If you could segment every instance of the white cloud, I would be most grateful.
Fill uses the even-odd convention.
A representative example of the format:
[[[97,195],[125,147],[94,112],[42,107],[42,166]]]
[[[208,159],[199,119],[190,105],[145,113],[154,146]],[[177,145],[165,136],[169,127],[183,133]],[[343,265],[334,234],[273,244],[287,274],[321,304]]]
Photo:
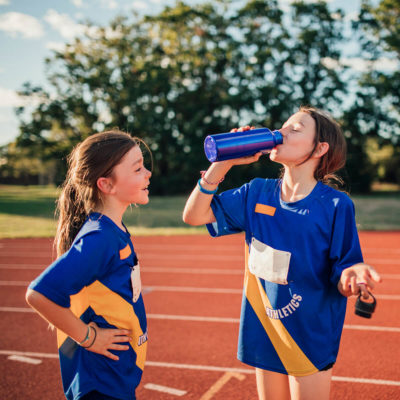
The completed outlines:
[[[16,12],[8,12],[10,13],[0,14],[0,30],[7,32],[10,36],[15,37],[19,34],[26,38],[39,38],[43,36],[44,32],[42,26],[39,21],[35,18],[29,15]]]
[[[9,89],[0,87],[0,108],[9,108],[25,106],[36,106],[45,100],[38,95],[34,94],[30,96],[19,96],[16,90]]]
[[[71,0],[71,1],[75,6],[79,8],[83,7],[83,1],[81,0]]]
[[[61,42],[57,42],[52,41],[48,42],[45,45],[47,49],[56,51],[61,52],[63,52],[65,49],[65,43]]]
[[[3,5],[9,5],[9,0],[0,0],[0,6]]]
[[[94,3],[94,6],[96,6],[107,9],[115,9],[119,7],[118,1],[116,0],[95,0],[91,3]],[[86,5],[84,0],[70,0],[71,3],[78,8],[88,8],[88,5],[86,0]]]
[[[6,107],[16,107],[21,106],[25,104],[24,101],[25,101],[20,95],[19,97],[17,93],[15,90],[3,88],[0,87],[0,106],[1,108]]]
[[[0,138],[0,146],[5,145],[11,142],[16,138],[19,133],[18,126],[19,125],[18,120],[12,108],[0,108],[0,121],[1,125]]]
[[[134,1],[132,4],[133,9],[140,10],[146,9],[149,6],[143,1],[137,0],[139,1]]]
[[[59,32],[61,36],[67,39],[71,39],[84,33],[85,29],[86,29],[84,25],[77,23],[70,18],[67,14],[61,14],[54,10],[50,8],[46,13],[44,17],[45,21],[49,23],[52,27],[54,29]]]
[[[118,4],[116,0],[101,0],[101,6],[108,9],[114,9],[118,8]]]

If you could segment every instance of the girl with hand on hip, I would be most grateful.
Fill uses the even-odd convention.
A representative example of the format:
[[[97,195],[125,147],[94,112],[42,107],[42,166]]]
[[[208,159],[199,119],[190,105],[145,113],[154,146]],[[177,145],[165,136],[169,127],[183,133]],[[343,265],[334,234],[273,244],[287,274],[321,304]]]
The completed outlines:
[[[329,399],[332,367],[336,360],[345,316],[347,296],[361,294],[367,299],[368,293],[381,278],[371,266],[364,264],[355,222],[354,207],[350,197],[328,185],[336,178],[334,173],[345,165],[346,143],[339,125],[327,114],[317,109],[302,106],[280,129],[284,141],[270,152],[270,160],[283,164],[282,179],[255,179],[238,188],[215,195],[218,185],[232,166],[256,162],[262,154],[213,163],[202,177],[188,199],[183,214],[184,221],[191,225],[206,224],[210,234],[215,237],[245,231],[246,263],[238,349],[238,359],[256,368],[256,377],[259,399]],[[239,130],[250,130],[249,126]]]
[[[149,200],[148,185],[152,173],[144,167],[140,140],[120,131],[115,130],[92,135],[74,148],[69,158],[69,170],[57,204],[59,219],[55,241],[58,259],[30,284],[26,296],[27,303],[56,328],[63,387],[67,399],[113,399],[130,400],[135,399],[135,390],[141,379],[146,355],[147,341],[147,324],[141,289],[139,265],[129,233],[122,221],[123,214],[130,203],[147,204]]]

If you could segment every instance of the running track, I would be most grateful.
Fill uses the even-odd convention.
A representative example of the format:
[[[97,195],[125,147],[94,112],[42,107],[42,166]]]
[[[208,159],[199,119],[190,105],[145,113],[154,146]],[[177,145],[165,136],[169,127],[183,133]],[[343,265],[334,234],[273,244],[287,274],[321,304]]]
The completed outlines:
[[[252,369],[236,360],[236,347],[240,309],[244,259],[243,236],[237,235],[216,239],[200,236],[142,237],[133,238],[141,262],[145,304],[148,315],[149,333],[148,361],[137,394],[139,400],[165,399],[230,400],[256,399],[255,377]],[[29,310],[24,300],[26,286],[52,259],[51,241],[47,239],[0,240],[0,400],[63,400],[56,349],[55,333],[49,330],[46,322]],[[339,357],[333,371],[334,378],[330,399],[376,399],[383,400],[400,398],[400,232],[360,232],[365,261],[377,267],[384,280],[375,292],[378,302],[377,310],[370,320],[354,316],[354,299],[349,300],[348,309]]]

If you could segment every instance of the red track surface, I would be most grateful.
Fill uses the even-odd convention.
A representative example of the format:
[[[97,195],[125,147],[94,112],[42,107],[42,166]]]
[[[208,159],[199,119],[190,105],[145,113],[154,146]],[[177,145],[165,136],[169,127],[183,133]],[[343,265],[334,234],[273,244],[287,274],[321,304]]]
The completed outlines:
[[[236,235],[217,239],[201,236],[143,237],[133,238],[141,262],[145,304],[149,319],[149,337],[148,358],[142,382],[137,391],[138,400],[158,400],[178,398],[177,394],[156,391],[147,385],[155,384],[183,391],[182,399],[217,400],[235,400],[256,399],[255,377],[252,369],[236,360],[236,348],[243,276],[244,255],[243,236]],[[37,276],[51,261],[51,241],[47,239],[0,240],[0,399],[5,400],[54,400],[63,399],[54,333],[40,317],[29,311],[24,298],[27,283]],[[354,316],[354,299],[350,299],[338,360],[333,370],[334,379],[330,399],[380,399],[400,399],[400,232],[360,232],[365,261],[376,267],[383,276],[383,283],[376,288],[378,307],[371,320]],[[14,354],[41,361],[38,365],[12,359]]]

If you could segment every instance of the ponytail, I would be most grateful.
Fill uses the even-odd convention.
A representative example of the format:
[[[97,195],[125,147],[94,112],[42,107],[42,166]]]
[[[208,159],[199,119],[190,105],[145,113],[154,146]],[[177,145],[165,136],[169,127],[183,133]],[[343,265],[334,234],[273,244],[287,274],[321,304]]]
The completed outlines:
[[[83,200],[77,195],[77,191],[73,184],[68,180],[64,185],[60,196],[57,202],[56,211],[56,215],[58,215],[58,222],[55,240],[55,245],[58,257],[68,250],[77,234],[82,226],[87,216]]]

